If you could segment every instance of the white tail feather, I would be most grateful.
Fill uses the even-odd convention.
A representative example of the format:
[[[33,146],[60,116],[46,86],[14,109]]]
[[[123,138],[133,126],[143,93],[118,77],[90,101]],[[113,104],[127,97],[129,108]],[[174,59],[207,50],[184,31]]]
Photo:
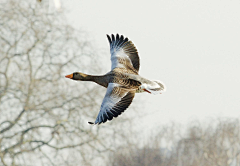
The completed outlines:
[[[166,86],[161,82],[157,80],[158,81],[153,81],[152,80],[153,84],[142,84],[140,89],[144,90],[145,88],[145,92],[146,91],[150,93],[153,94],[157,95],[155,94],[160,94],[165,91],[166,91]]]

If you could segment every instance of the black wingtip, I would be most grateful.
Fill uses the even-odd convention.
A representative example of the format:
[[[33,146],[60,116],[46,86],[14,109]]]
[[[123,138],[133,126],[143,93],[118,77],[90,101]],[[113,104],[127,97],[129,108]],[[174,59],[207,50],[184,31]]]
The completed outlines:
[[[112,40],[111,42],[111,37],[107,34],[106,34],[109,42],[111,45]]]
[[[119,38],[119,34],[117,32],[116,36],[116,40],[117,40],[121,39]]]
[[[110,35],[112,36],[112,42],[115,42],[115,38],[114,34]]]
[[[91,122],[87,122],[92,125],[95,123]]]

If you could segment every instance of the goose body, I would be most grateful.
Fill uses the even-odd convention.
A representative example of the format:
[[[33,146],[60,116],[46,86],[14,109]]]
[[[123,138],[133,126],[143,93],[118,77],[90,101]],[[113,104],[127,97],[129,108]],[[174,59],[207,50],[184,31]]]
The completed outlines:
[[[123,35],[119,36],[118,33],[116,36],[112,35],[111,36],[107,35],[110,44],[111,62],[112,62],[111,71],[104,75],[98,76],[89,75],[78,72],[68,75],[66,77],[74,80],[85,81],[92,81],[102,86],[108,88],[104,98],[98,115],[95,122],[88,122],[91,124],[100,124],[113,119],[113,117],[116,117],[126,110],[131,103],[136,93],[147,92],[151,94],[161,94],[165,89],[164,84],[159,81],[152,81],[138,75],[140,65],[139,58],[137,50],[132,42],[127,39],[129,38],[124,38]]]

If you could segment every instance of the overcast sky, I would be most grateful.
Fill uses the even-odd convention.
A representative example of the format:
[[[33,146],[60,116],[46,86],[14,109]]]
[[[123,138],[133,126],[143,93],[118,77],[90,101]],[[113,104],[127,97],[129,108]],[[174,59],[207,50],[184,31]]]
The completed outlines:
[[[167,85],[167,90],[163,95],[137,94],[135,98],[140,98],[144,99],[145,108],[139,111],[147,113],[152,112],[138,122],[140,126],[148,124],[148,127],[156,126],[174,121],[182,123],[188,122],[194,119],[198,119],[202,120],[219,117],[240,117],[240,11],[240,0],[151,0],[147,1],[139,0],[123,0],[119,1],[109,0],[93,0],[89,1],[77,0],[65,1],[63,5],[67,8],[69,21],[74,27],[86,30],[96,43],[96,48],[101,48],[109,51],[109,45],[105,34],[117,33],[122,34],[131,39],[138,49],[140,57],[140,75],[150,79],[159,80],[163,81]],[[110,53],[106,54],[106,63],[109,67],[102,66],[107,73],[110,69]],[[79,66],[79,71],[82,71]]]

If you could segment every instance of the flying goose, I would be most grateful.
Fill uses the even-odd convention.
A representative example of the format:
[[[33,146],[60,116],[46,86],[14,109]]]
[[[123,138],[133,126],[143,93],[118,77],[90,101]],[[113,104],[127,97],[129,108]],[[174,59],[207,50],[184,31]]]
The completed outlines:
[[[101,105],[100,111],[95,121],[96,122],[87,122],[90,124],[99,124],[104,123],[108,120],[111,121],[115,117],[119,115],[127,109],[131,103],[136,93],[145,92],[152,94],[161,94],[165,89],[164,84],[159,81],[152,81],[144,78],[139,75],[138,74],[140,64],[137,50],[133,43],[123,36],[118,34],[115,37],[112,33],[111,37],[107,35],[108,40],[110,44],[111,62],[111,71],[104,75],[96,76],[84,74],[79,72],[75,72],[64,77],[80,81],[92,81],[102,86],[107,88],[105,96]]]

